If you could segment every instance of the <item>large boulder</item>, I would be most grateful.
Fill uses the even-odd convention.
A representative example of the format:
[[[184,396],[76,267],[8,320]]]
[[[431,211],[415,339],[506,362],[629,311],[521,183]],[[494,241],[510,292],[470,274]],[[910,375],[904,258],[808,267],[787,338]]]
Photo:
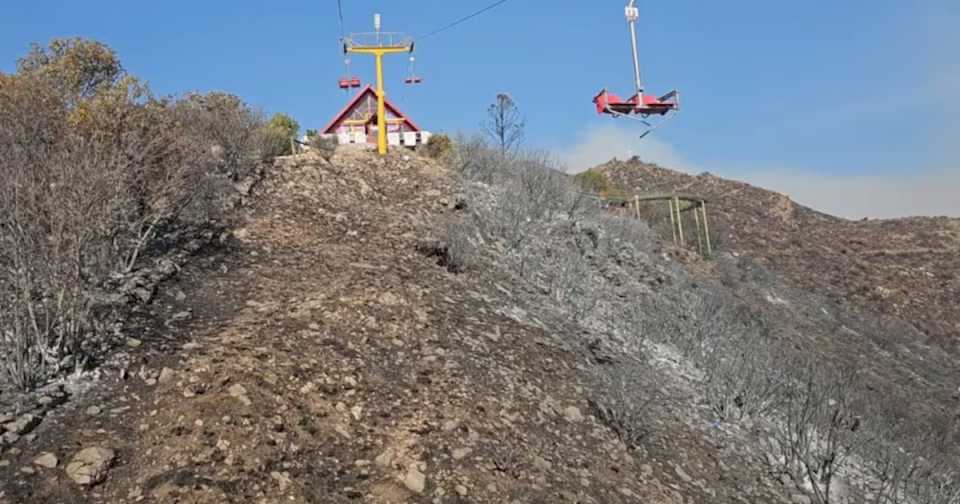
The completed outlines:
[[[76,454],[66,467],[66,473],[73,481],[80,485],[87,486],[95,485],[101,482],[106,478],[107,474],[115,459],[115,453],[113,450],[99,447],[93,447],[84,449]]]

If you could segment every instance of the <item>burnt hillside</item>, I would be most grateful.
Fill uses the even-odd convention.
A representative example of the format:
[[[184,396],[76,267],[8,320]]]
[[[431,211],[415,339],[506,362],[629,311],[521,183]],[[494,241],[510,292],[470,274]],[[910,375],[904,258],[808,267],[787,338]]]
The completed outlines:
[[[934,345],[955,353],[960,350],[960,237],[960,219],[922,217],[898,219],[852,221],[827,215],[793,202],[785,195],[707,174],[694,176],[634,160],[626,162],[612,161],[594,169],[605,173],[619,189],[632,193],[683,191],[702,195],[708,199],[716,237],[721,249],[750,255],[797,287],[819,293],[841,305],[897,316],[915,325],[924,335],[924,344]]]
[[[213,258],[211,267],[185,269],[171,295],[157,302],[171,312],[190,313],[188,319],[161,316],[156,327],[141,336],[144,345],[127,350],[139,365],[130,372],[107,370],[93,392],[73,397],[36,427],[33,441],[5,454],[0,469],[0,502],[303,502],[307,503],[502,502],[583,503],[786,502],[793,491],[766,474],[741,430],[718,431],[698,411],[699,395],[667,364],[630,373],[630,388],[612,389],[600,376],[630,359],[597,342],[602,335],[572,322],[566,307],[501,265],[497,253],[474,253],[467,269],[451,273],[450,246],[431,239],[456,214],[478,209],[456,194],[452,173],[430,160],[341,150],[329,161],[311,154],[281,159],[256,190],[256,203],[233,233],[233,252]],[[100,469],[86,481],[71,468],[81,449],[99,450]],[[635,398],[650,392],[657,401],[610,402],[610,397]],[[651,264],[651,275],[669,275]]]

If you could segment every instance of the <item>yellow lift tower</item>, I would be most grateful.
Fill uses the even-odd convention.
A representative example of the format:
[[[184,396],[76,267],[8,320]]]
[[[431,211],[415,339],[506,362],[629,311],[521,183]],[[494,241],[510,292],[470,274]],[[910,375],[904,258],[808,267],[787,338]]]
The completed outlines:
[[[344,39],[344,53],[352,53],[374,55],[376,62],[378,109],[377,107],[378,151],[380,155],[386,155],[388,151],[383,62],[383,57],[391,54],[412,53],[414,49],[414,43],[410,38],[398,33],[381,32],[381,14],[375,14],[374,19],[375,33],[366,33],[352,34]]]

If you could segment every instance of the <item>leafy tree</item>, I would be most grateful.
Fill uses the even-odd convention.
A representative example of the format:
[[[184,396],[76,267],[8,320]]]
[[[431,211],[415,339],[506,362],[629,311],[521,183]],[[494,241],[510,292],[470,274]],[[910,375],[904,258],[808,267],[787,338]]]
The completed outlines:
[[[297,135],[300,129],[299,123],[290,116],[284,113],[277,113],[272,116],[267,125],[267,127],[278,132],[282,132],[288,138],[295,138]]]
[[[267,159],[278,156],[283,156],[292,154],[292,145],[291,140],[295,139],[299,131],[300,127],[297,121],[290,116],[284,113],[276,113],[269,120],[264,131],[264,146],[263,157]]]
[[[124,70],[115,52],[107,46],[99,42],[77,38],[58,38],[52,40],[46,48],[34,43],[28,54],[17,61],[17,75],[30,75],[40,77],[52,83],[71,105],[80,100],[89,98],[117,84],[125,74]]]

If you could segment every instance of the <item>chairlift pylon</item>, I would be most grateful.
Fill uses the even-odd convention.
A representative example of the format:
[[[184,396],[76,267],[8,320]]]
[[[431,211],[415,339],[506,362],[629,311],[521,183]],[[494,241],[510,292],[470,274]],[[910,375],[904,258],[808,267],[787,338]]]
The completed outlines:
[[[646,130],[641,134],[640,139],[644,138],[664,123],[669,118],[668,114],[679,111],[680,103],[679,92],[674,90],[660,97],[646,94],[641,80],[636,30],[636,25],[639,19],[639,10],[636,6],[636,0],[630,0],[625,9],[625,14],[630,30],[636,92],[633,96],[626,100],[615,94],[603,89],[592,99],[598,113],[635,120],[646,126]]]

